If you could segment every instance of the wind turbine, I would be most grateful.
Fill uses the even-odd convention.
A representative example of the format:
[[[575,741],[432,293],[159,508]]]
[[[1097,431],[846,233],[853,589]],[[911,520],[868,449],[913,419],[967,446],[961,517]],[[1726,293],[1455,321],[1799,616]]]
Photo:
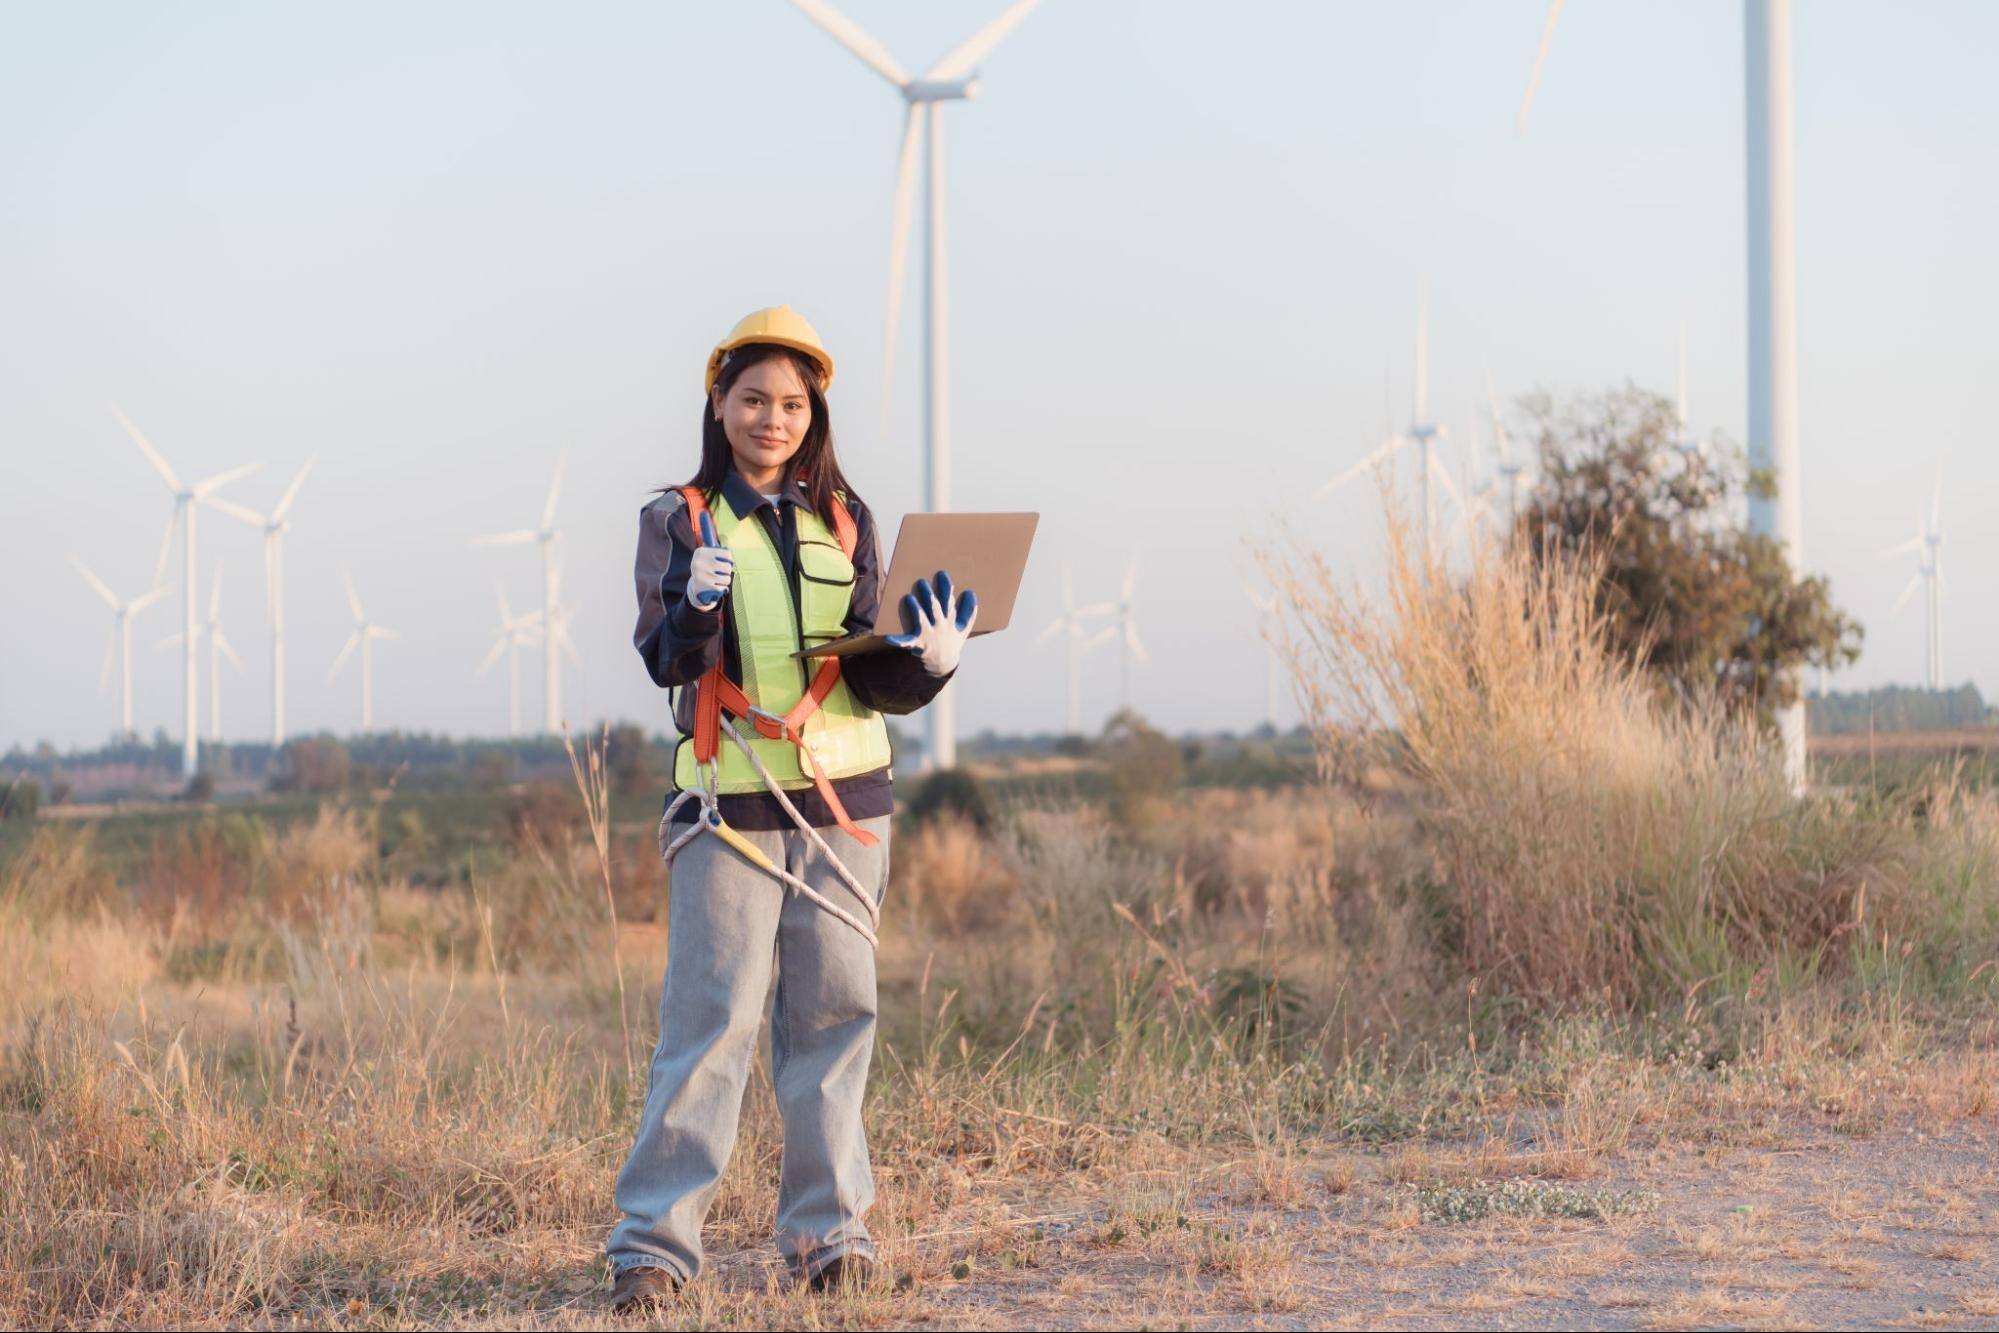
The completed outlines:
[[[559,455],[538,528],[508,531],[475,538],[473,544],[486,546],[539,544],[543,578],[543,626],[559,627],[562,613],[559,607],[557,560],[560,533],[554,522],[567,455]],[[541,637],[543,652],[543,732],[551,734],[560,729],[562,718],[557,634],[545,633]]]
[[[206,641],[209,648],[208,679],[209,698],[208,709],[209,724],[208,738],[212,744],[222,740],[220,718],[220,662],[224,657],[240,672],[244,669],[241,658],[222,632],[220,617],[220,595],[222,566],[218,561],[211,583],[211,594],[206,619],[196,627],[196,642]],[[162,647],[178,645],[183,637],[179,631],[159,641]]]
[[[1279,603],[1274,595],[1260,591],[1246,580],[1243,585],[1244,593],[1264,623],[1262,637],[1266,659],[1266,722],[1273,735],[1277,732],[1277,704],[1279,669],[1278,649],[1268,631],[1268,626],[1275,621]]]
[[[286,684],[282,539],[289,526],[288,513],[314,460],[308,459],[295,476],[270,514],[266,516],[231,501],[216,499],[208,502],[220,511],[260,529],[264,535],[264,564],[271,637],[272,687],[272,745],[274,750],[283,746],[286,738],[285,713],[285,688]]]
[[[793,0],[794,5],[894,87],[906,103],[893,204],[883,355],[882,420],[886,430],[919,148],[926,140],[925,207],[924,424],[926,505],[932,513],[950,510],[948,379],[948,334],[945,253],[943,104],[976,96],[980,86],[976,67],[1033,8],[1039,0],[1019,0],[916,78],[912,78],[871,35],[823,0]],[[927,754],[932,768],[955,766],[955,712],[952,691],[947,687],[927,708]]]
[[[114,612],[114,622],[100,676],[100,690],[108,676],[115,653],[120,660],[121,700],[119,740],[124,741],[133,737],[132,715],[131,622],[133,617],[165,596],[172,585],[159,585],[131,600],[119,599],[105,583],[78,558],[72,556],[71,561],[83,578]]]
[[[1747,445],[1750,467],[1774,478],[1773,493],[1749,497],[1750,530],[1778,541],[1792,570],[1803,573],[1797,352],[1790,0],[1744,0],[1748,381]],[[1778,714],[1787,771],[1795,788],[1802,789],[1806,775],[1805,708],[1800,700]],[[1524,131],[1564,0],[1551,0],[1516,126]]]
[[[1135,583],[1139,564],[1135,555],[1127,564],[1114,610],[1116,623],[1087,645],[1086,650],[1113,637],[1122,638],[1121,653],[1120,707],[1129,710],[1129,674],[1131,662],[1134,655],[1142,666],[1150,659],[1138,635],[1135,612]]]
[[[1675,450],[1689,463],[1706,455],[1706,443],[1690,430],[1689,419],[1686,361],[1686,329],[1683,321],[1680,329],[1676,383],[1675,414],[1676,427]]]
[[[1491,429],[1494,436],[1497,459],[1496,468],[1506,487],[1509,534],[1518,515],[1520,491],[1520,477],[1525,464],[1513,455],[1509,439],[1504,428],[1503,419],[1489,369],[1486,375],[1487,397]]]
[[[367,620],[350,575],[343,574],[346,596],[356,625],[328,672],[329,681],[334,678],[351,655],[359,648],[361,663],[361,732],[366,735],[372,731],[372,645],[376,640],[398,637],[395,631]]]
[[[1919,588],[1924,594],[1925,616],[1925,673],[1927,687],[1934,692],[1942,689],[1941,637],[1944,581],[1941,560],[1944,537],[1941,522],[1942,477],[1939,473],[1935,494],[1927,520],[1919,511],[1915,537],[1879,553],[1883,558],[1912,553],[1918,555],[1918,567],[1894,605],[1892,614],[1898,614]]]
[[[1071,571],[1065,568],[1063,576],[1063,613],[1043,628],[1037,641],[1046,641],[1058,633],[1064,635],[1068,677],[1067,734],[1081,735],[1081,659],[1095,640],[1085,629],[1085,621],[1111,613],[1113,603],[1101,602],[1078,608],[1075,604]]]
[[[1445,433],[1443,426],[1429,420],[1427,398],[1427,282],[1420,286],[1416,334],[1411,423],[1400,432],[1391,431],[1369,454],[1322,485],[1314,494],[1313,500],[1322,500],[1353,479],[1384,464],[1408,444],[1420,446],[1420,518],[1422,547],[1426,564],[1435,559],[1433,478],[1441,482],[1447,491],[1455,490],[1435,454],[1435,441]]]
[[[198,769],[196,622],[196,514],[200,504],[216,505],[211,493],[230,482],[255,472],[262,464],[253,462],[219,473],[190,486],[182,484],[164,458],[123,413],[114,407],[114,415],[167,485],[175,500],[175,509],[162,538],[154,574],[155,586],[163,579],[176,525],[181,528],[183,537],[183,627],[181,633],[184,671],[182,777],[192,778]]]
[[[507,659],[509,680],[508,733],[513,738],[519,736],[520,672],[518,649],[521,645],[535,642],[539,636],[541,616],[539,612],[513,613],[501,588],[497,593],[500,616],[500,630],[491,650],[476,670],[475,676],[483,676],[503,654]]]

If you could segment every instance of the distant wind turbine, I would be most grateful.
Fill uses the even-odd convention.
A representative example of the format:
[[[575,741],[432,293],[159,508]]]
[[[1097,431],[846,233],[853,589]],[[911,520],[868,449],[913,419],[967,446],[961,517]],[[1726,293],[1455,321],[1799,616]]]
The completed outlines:
[[[1445,433],[1443,427],[1429,419],[1427,396],[1427,282],[1420,288],[1416,336],[1411,421],[1402,431],[1391,431],[1369,454],[1319,487],[1312,498],[1322,500],[1350,481],[1389,462],[1402,448],[1413,443],[1420,447],[1420,512],[1421,538],[1426,564],[1435,558],[1433,480],[1440,482],[1448,492],[1456,490],[1435,453],[1435,441]]]
[[[87,583],[113,611],[114,621],[100,677],[100,690],[108,678],[114,654],[120,662],[120,694],[121,698],[119,740],[128,740],[134,735],[132,721],[131,623],[133,618],[165,596],[171,589],[171,585],[161,584],[131,600],[123,600],[116,596],[106,584],[78,558],[72,556],[72,563]]]
[[[559,606],[557,562],[560,531],[555,526],[555,517],[566,460],[565,455],[559,455],[538,527],[491,534],[475,538],[473,544],[490,546],[536,544],[540,547],[543,581],[542,624],[546,627],[559,627],[564,615]],[[543,655],[543,732],[549,735],[559,731],[563,720],[561,698],[557,634],[545,633],[541,636]]]
[[[244,670],[242,660],[223,632],[220,617],[220,599],[222,566],[218,561],[211,583],[211,592],[206,619],[195,629],[197,643],[206,641],[209,651],[208,674],[208,740],[218,744],[223,740],[220,716],[220,666],[224,657],[240,673]],[[176,632],[161,640],[161,647],[180,645],[183,634]]]
[[[1489,370],[1486,376],[1488,410],[1497,456],[1496,468],[1506,487],[1509,534],[1518,515],[1520,495],[1520,477],[1524,467],[1523,462],[1513,455]]]
[[[793,4],[896,89],[906,103],[893,206],[883,359],[882,420],[886,430],[919,149],[926,138],[925,211],[926,306],[924,321],[925,504],[933,513],[950,510],[950,474],[945,246],[943,103],[973,98],[980,89],[977,66],[1034,7],[1038,0],[1018,0],[917,78],[912,78],[875,39],[824,0],[793,0]],[[927,707],[927,755],[933,768],[949,768],[955,765],[955,714],[952,692],[947,688]]]
[[[1893,606],[1892,614],[1898,614],[1918,590],[1923,592],[1925,615],[1925,675],[1927,688],[1934,691],[1942,690],[1943,672],[1941,656],[1944,579],[1941,562],[1944,537],[1941,521],[1942,476],[1940,471],[1933,500],[1927,519],[1919,511],[1915,537],[1879,553],[1884,558],[1914,553],[1918,556],[1918,568]]]
[[[500,615],[500,631],[489,653],[476,670],[475,676],[483,676],[504,654],[508,663],[508,735],[516,738],[520,733],[520,670],[518,650],[521,645],[537,642],[541,632],[541,616],[540,612],[513,613],[502,588],[497,592]]]
[[[285,699],[286,676],[283,565],[283,536],[289,527],[288,512],[314,462],[309,458],[295,476],[269,515],[261,515],[245,506],[217,498],[208,502],[220,511],[258,528],[264,535],[264,565],[271,638],[272,688],[272,748],[282,747],[286,740]]]
[[[183,650],[183,723],[182,776],[191,779],[198,769],[197,671],[196,644],[196,518],[199,505],[214,505],[212,493],[230,482],[255,472],[262,464],[253,462],[219,473],[190,486],[182,484],[164,458],[123,413],[113,408],[116,417],[151,465],[158,472],[174,496],[175,510],[163,535],[154,573],[154,585],[162,583],[176,525],[183,534],[183,626],[180,637]]]
[[[1065,568],[1063,575],[1063,613],[1045,626],[1037,638],[1044,642],[1059,633],[1064,636],[1068,681],[1067,735],[1081,735],[1081,661],[1093,639],[1084,626],[1086,621],[1112,613],[1114,606],[1109,602],[1101,602],[1082,607],[1075,606],[1071,571]]]
[[[1261,622],[1259,636],[1263,642],[1266,659],[1266,721],[1273,734],[1277,731],[1277,707],[1279,672],[1279,650],[1271,635],[1271,626],[1275,624],[1279,603],[1273,594],[1260,591],[1247,581],[1243,585],[1244,594],[1259,614]]]
[[[1121,708],[1128,710],[1130,706],[1129,683],[1131,663],[1134,655],[1141,666],[1149,661],[1149,656],[1138,635],[1135,606],[1135,584],[1139,566],[1135,555],[1127,564],[1114,610],[1117,622],[1101,635],[1100,640],[1115,636],[1122,639],[1120,699]],[[1097,646],[1094,641],[1086,647]]]
[[[333,679],[358,647],[360,658],[361,694],[361,733],[367,734],[373,731],[372,704],[372,645],[377,640],[398,637],[395,631],[367,619],[350,575],[344,575],[345,592],[356,625],[329,670],[328,679]]]

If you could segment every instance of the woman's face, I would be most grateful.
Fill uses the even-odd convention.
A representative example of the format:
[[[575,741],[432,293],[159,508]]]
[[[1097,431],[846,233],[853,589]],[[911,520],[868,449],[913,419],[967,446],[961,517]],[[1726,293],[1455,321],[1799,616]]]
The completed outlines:
[[[717,387],[712,406],[723,426],[738,471],[748,480],[761,481],[783,476],[783,468],[799,450],[813,417],[808,393],[790,357],[778,356],[765,358],[739,375],[724,396]]]

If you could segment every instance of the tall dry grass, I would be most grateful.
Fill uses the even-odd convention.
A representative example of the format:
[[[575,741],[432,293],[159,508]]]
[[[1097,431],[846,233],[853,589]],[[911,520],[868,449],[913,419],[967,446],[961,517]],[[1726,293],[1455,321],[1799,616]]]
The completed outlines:
[[[1999,895],[1988,874],[1994,847],[1987,825],[1946,838],[1919,838],[1907,814],[1834,792],[1799,800],[1788,788],[1778,756],[1749,723],[1702,702],[1668,703],[1633,661],[1613,656],[1593,602],[1598,569],[1586,561],[1485,544],[1460,576],[1415,549],[1406,523],[1390,522],[1385,597],[1358,591],[1313,550],[1273,552],[1266,558],[1287,599],[1282,642],[1329,776],[1380,764],[1406,775],[1410,805],[1433,862],[1427,889],[1446,926],[1444,943],[1460,968],[1537,1001],[1605,997],[1627,1003],[1787,961],[1811,970],[1846,958],[1868,910],[1906,938],[1946,939],[1936,915],[1949,896],[1953,920],[1976,924],[1975,945],[1998,953]],[[1936,892],[1937,880],[1958,884],[1952,896]]]

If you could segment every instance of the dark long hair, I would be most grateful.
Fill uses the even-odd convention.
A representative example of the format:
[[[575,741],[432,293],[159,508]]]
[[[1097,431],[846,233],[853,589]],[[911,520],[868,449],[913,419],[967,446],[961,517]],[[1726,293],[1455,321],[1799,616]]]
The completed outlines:
[[[765,360],[788,357],[808,395],[812,419],[799,448],[788,465],[816,514],[828,519],[835,492],[840,492],[850,504],[858,498],[842,473],[837,459],[829,409],[820,386],[820,367],[807,355],[777,344],[751,343],[733,350],[718,373],[717,387],[725,399],[741,373]],[[702,446],[699,470],[687,484],[700,487],[708,495],[717,494],[733,467],[733,456],[722,421],[716,419],[711,398],[704,397],[701,416]]]

